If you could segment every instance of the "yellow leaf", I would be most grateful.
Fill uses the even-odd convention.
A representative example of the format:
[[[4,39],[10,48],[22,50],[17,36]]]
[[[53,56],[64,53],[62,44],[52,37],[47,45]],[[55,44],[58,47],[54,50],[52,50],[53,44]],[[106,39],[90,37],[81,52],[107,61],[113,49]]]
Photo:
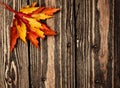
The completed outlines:
[[[37,28],[32,28],[31,26],[30,30],[31,28],[31,31],[35,32],[40,38],[44,38],[45,37],[44,32]]]
[[[27,38],[38,48],[39,47],[38,44],[39,43],[37,39],[39,37],[37,35],[31,32],[30,32],[28,33],[27,34]]]
[[[42,26],[41,23],[37,21],[37,20],[32,18],[28,18],[24,17],[27,21],[28,19],[28,22],[30,26],[30,30],[36,33],[39,37],[44,38],[45,37],[44,32],[39,29],[43,27]]]
[[[27,21],[28,19],[29,25],[33,28],[42,28],[41,23],[36,20],[36,19],[24,17]]]
[[[22,8],[21,7],[20,12],[27,14],[32,13],[32,12],[37,10],[39,7],[28,7],[26,8]]]
[[[48,19],[54,16],[50,16],[43,14],[45,13],[40,13],[38,14],[34,14],[31,16],[37,20],[43,20]]]
[[[13,24],[10,30],[10,51],[12,51],[15,45],[18,38],[19,38],[26,43],[26,39],[30,40],[37,48],[39,47],[37,38],[44,38],[46,36],[51,36],[56,35],[56,32],[48,27],[45,23],[41,21],[44,20],[51,18],[52,16],[53,18],[54,13],[58,12],[60,10],[59,8],[41,7],[35,7],[37,3],[35,2],[30,5],[28,5],[20,9],[20,11],[18,12],[13,9],[6,4],[2,2],[0,2],[0,5],[2,5],[8,10],[14,13],[15,15],[14,14],[15,19],[13,20]]]
[[[21,23],[18,23],[17,19],[15,23],[15,24],[18,32],[21,39],[26,43],[26,26],[22,21],[18,21]]]

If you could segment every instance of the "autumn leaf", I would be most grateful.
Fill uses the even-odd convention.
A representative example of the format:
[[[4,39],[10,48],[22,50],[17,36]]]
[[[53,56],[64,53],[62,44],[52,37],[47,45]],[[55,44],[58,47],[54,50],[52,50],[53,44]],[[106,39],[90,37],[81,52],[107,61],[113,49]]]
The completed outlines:
[[[48,27],[46,24],[42,23],[41,19],[42,20],[44,20],[52,18],[54,13],[55,13],[61,9],[57,8],[53,8],[39,7],[35,7],[37,3],[35,2],[30,5],[24,6],[26,7],[21,8],[19,12],[16,11],[4,3],[2,2],[0,2],[1,6],[2,5],[8,10],[14,13],[15,15],[14,14],[13,24],[11,28],[10,29],[10,51],[12,52],[13,49],[16,44],[18,38],[19,38],[24,42],[26,43],[26,39],[30,40],[38,49],[39,45],[38,47],[38,42],[37,38],[41,38],[44,39],[46,35],[47,36],[52,36],[56,35],[56,32]]]
[[[27,32],[28,39],[38,48],[39,47],[38,44],[38,39],[37,41],[38,36],[33,32],[29,32],[28,34]]]
[[[15,24],[16,28],[21,40],[23,40],[26,44],[26,31],[27,33],[26,29],[26,25],[20,20],[15,20]]]
[[[12,51],[15,45],[17,40],[19,37],[19,35],[17,31],[16,27],[11,27],[10,32],[10,51]]]

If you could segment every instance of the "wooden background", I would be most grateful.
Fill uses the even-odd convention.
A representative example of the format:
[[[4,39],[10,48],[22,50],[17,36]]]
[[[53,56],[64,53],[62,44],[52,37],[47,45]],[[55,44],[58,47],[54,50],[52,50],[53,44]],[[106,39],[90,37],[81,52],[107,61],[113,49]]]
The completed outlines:
[[[30,4],[35,1],[37,1],[39,6],[54,7],[61,8],[61,11],[59,13],[55,14],[54,18],[50,19],[46,21],[49,26],[57,31],[57,36],[52,36],[40,41],[41,50],[37,50],[29,41],[26,45],[20,40],[18,40],[17,45],[12,53],[9,52],[10,45],[9,38],[9,31],[13,15],[14,14],[8,11],[1,6],[0,7],[0,88],[120,88],[120,38],[119,40],[120,34],[120,0],[0,0],[1,2],[5,2],[17,11],[23,6]]]

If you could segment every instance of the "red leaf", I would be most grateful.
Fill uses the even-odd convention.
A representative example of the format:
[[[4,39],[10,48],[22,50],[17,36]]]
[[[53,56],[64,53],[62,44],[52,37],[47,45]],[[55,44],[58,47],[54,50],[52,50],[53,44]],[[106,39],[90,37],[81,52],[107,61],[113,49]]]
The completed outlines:
[[[15,13],[17,12],[10,7],[4,3],[2,2],[0,2],[0,4],[4,6],[5,8],[14,13]]]
[[[14,13],[15,13],[15,17],[14,15],[15,19],[13,21],[13,25],[10,29],[10,52],[12,51],[15,45],[18,38],[22,39],[22,41],[26,42],[26,38],[30,40],[38,49],[39,45],[38,47],[38,42],[37,38],[44,38],[46,34],[47,35],[56,35],[56,32],[48,27],[48,26],[42,23],[41,20],[45,20],[53,17],[52,15],[56,12],[60,10],[61,9],[53,8],[37,7],[35,7],[36,3],[36,2],[31,5],[28,5],[20,9],[20,11],[18,12],[14,10],[10,7],[4,3],[0,2],[0,4],[4,6],[5,8]]]
[[[34,45],[38,48],[39,47],[38,44],[39,43],[37,39],[39,36],[38,37],[35,33],[31,32],[28,32],[27,35],[27,37],[33,44]]]
[[[11,27],[10,32],[10,51],[11,53],[15,45],[18,38],[19,38],[19,34],[17,33],[17,29],[15,27]]]
[[[51,29],[47,26],[44,24],[42,24],[43,29],[42,27],[41,29],[45,34],[46,35],[51,36],[56,35],[56,32],[55,31]]]

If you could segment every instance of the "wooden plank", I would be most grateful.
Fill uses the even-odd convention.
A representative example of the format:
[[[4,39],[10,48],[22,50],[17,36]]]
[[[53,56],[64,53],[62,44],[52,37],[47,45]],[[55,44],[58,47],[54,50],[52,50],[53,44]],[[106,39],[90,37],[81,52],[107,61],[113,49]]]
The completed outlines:
[[[5,58],[4,51],[4,46],[3,48],[4,44],[4,37],[3,36],[5,35],[3,35],[5,31],[2,29],[4,29],[3,25],[4,27],[3,23],[4,25],[4,18],[3,17],[5,13],[4,9],[0,6],[0,12],[1,10],[0,15],[0,21],[1,19],[0,24],[0,30],[1,28],[0,33],[0,63],[1,61],[0,66],[0,88],[5,88],[4,81],[5,80],[4,77],[4,71],[5,67],[4,64],[5,66],[4,61],[4,56]],[[2,12],[2,13],[1,14],[1,12]]]
[[[48,57],[47,52],[47,39],[42,40],[40,39],[39,38],[40,48],[41,49],[37,49],[34,45],[33,47],[33,44],[29,42],[29,62],[30,66],[29,70],[30,76],[29,74],[30,78],[29,80],[30,82],[30,87],[33,88],[43,88],[45,87],[45,83],[44,82],[46,79],[47,62],[47,55]],[[45,6],[45,2],[42,0],[29,0],[29,4],[34,3],[32,2],[36,2],[38,3],[37,6]],[[44,69],[41,68],[44,67]]]
[[[119,0],[115,0],[115,16],[116,14],[115,21],[115,60],[114,57],[114,0],[56,0],[17,0],[19,1],[13,0],[0,0],[5,2],[9,5],[17,10],[19,10],[21,6],[26,6],[24,5],[30,4],[35,1],[37,1],[39,6],[54,7],[61,8],[61,11],[59,13],[55,14],[54,18],[47,20],[46,22],[53,30],[57,31],[57,35],[48,37],[43,40],[39,40],[40,44],[40,50],[35,48],[28,40],[28,45],[23,43],[21,40],[18,41],[17,46],[11,54],[9,52],[9,30],[13,16],[14,14],[4,9],[0,8],[1,16],[0,21],[1,19],[0,26],[1,30],[0,31],[0,63],[1,61],[0,68],[0,88],[116,88],[120,87],[119,83],[120,81],[119,72],[119,61],[120,63],[119,56],[119,17]]]
[[[114,22],[115,26],[114,24],[115,31],[114,35],[115,33],[114,38],[115,36],[114,40],[115,38],[115,48],[114,46],[115,52],[114,51],[115,55],[115,65],[114,67],[115,69],[114,68],[115,72],[114,70],[115,76],[114,81],[115,85],[114,88],[120,88],[120,68],[119,70],[120,64],[120,58],[119,60],[120,56],[120,45],[119,47],[120,43],[120,29],[119,31],[120,25],[119,26],[120,22],[120,14],[119,9],[120,11],[120,4],[119,6],[120,0],[115,0],[115,5],[114,3],[115,9],[114,13],[115,15],[114,19],[115,21],[114,20],[115,24]]]
[[[28,57],[28,48],[27,44],[25,44],[20,40],[19,42],[18,40],[18,44],[14,55],[15,56],[17,69],[18,75],[18,87],[16,88],[29,88],[29,71],[28,66],[29,68]],[[18,6],[18,10],[22,7],[27,5],[27,0],[23,0],[25,1],[21,0],[17,1],[15,0],[16,2],[15,6],[16,4]]]
[[[49,19],[48,24],[52,27],[57,31],[58,35],[56,36],[55,37],[54,41],[52,41],[50,37],[48,39],[48,66],[52,65],[51,64],[52,61],[54,65],[53,64],[54,70],[53,68],[54,73],[51,73],[51,68],[49,67],[47,71],[47,76],[49,79],[47,78],[46,83],[46,87],[48,88],[52,87],[53,88],[75,88],[75,67],[74,69],[75,61],[75,55],[74,51],[75,47],[75,43],[73,42],[75,38],[74,20],[73,11],[73,0],[69,1],[65,0],[66,1],[58,0],[46,0],[47,7],[48,6],[57,7],[61,8],[61,9],[60,13],[56,14],[54,20],[50,20]],[[49,54],[54,51],[53,56],[54,54],[54,59],[50,58],[53,57]],[[53,79],[51,79],[50,79],[52,75],[53,75]],[[53,51],[51,48],[52,46],[54,49]],[[55,42],[53,43],[51,42]],[[52,81],[50,80],[54,80]],[[54,85],[53,83],[54,82]]]
[[[105,88],[103,87],[110,88],[114,88],[114,83],[112,83],[114,79],[113,77],[114,75],[113,70],[114,72],[113,66],[114,66],[113,62],[114,64],[114,51],[113,53],[114,49],[113,50],[114,43],[113,45],[114,41],[113,38],[114,30],[113,32],[114,23],[113,18],[114,16],[113,11],[114,13],[113,8],[114,10],[113,5],[114,1],[112,0],[108,0],[104,1],[100,0],[97,2],[97,8],[99,12],[99,24],[98,22],[99,29],[98,27],[99,31],[99,34],[100,38],[99,36],[100,43],[97,45],[99,46],[98,57],[97,56],[95,62],[99,64],[97,64],[94,66],[98,68],[94,68],[96,69],[95,72],[96,72],[95,81],[96,84],[95,87],[100,87],[98,86]],[[100,67],[97,67],[98,65]],[[97,19],[97,16],[96,17]]]
[[[8,87],[7,82],[5,79],[6,79],[7,73],[6,74],[7,71],[5,70],[8,70],[8,66],[7,66],[9,62],[10,53],[9,52],[9,24],[7,24],[11,21],[6,19],[9,19],[7,17],[11,14],[9,12],[4,9],[3,8],[1,5],[1,10],[2,12],[1,17],[2,15],[1,22],[1,39],[0,39],[2,47],[1,50],[1,54],[2,54],[0,59],[1,61],[1,67],[0,65],[1,69],[1,73],[0,78],[1,82],[0,83],[0,87],[5,88],[6,87],[7,88]],[[4,2],[6,1],[4,0],[0,0]]]
[[[9,31],[13,16],[13,13],[10,12],[5,9],[1,10],[2,12],[2,14],[3,18],[1,18],[1,22],[2,22],[0,26],[2,26],[1,32],[2,32],[1,38],[2,37],[0,40],[1,42],[2,48],[0,52],[2,53],[1,59],[0,59],[2,63],[0,66],[1,70],[1,74],[0,77],[1,83],[0,87],[3,88],[27,88],[29,87],[28,66],[28,50],[27,45],[23,44],[24,43],[19,40],[19,42],[18,40],[17,46],[11,54],[9,48],[10,48],[9,44],[10,46],[9,39]],[[17,11],[19,10],[21,6],[26,5],[27,5],[27,0],[24,0],[24,2],[21,0],[18,1],[14,0],[1,0],[1,1],[6,3],[7,4],[11,7],[17,10]]]
[[[55,77],[55,66],[54,68],[55,64],[55,57],[53,56],[57,53],[54,53],[55,47],[55,37],[51,36],[52,37],[48,37],[47,40],[48,51],[47,56],[48,54],[47,60],[48,58],[47,66],[46,79],[45,84],[46,88],[52,88],[50,87],[55,88],[55,80],[56,82]],[[46,0],[45,3],[46,7],[50,6],[51,7],[56,7],[56,1],[54,0]],[[55,18],[49,20],[47,20],[47,24],[53,29],[55,28],[55,21],[54,20]]]
[[[29,69],[30,73],[30,87],[34,88],[37,87],[35,88],[43,87],[44,88],[45,87],[45,83],[44,82],[46,79],[46,72],[47,68],[46,70],[47,66],[47,40],[46,39],[44,40],[40,40],[39,38],[40,42],[39,40],[40,44],[40,50],[36,49],[36,46],[35,48],[31,42],[30,45],[29,54],[30,58],[29,56],[30,67],[30,71]],[[32,2],[37,2],[39,6],[43,6],[41,5],[45,6],[44,2],[40,0],[29,0],[29,4],[34,3]],[[44,69],[42,69],[42,66],[44,66]],[[42,74],[43,72],[43,76]],[[41,4],[42,3],[44,4]]]
[[[51,28],[56,30],[58,34],[55,37],[53,36],[48,37],[44,40],[40,40],[40,50],[36,49],[30,42],[30,59],[29,57],[30,63],[30,69],[31,87],[39,87],[41,86],[43,88],[75,88],[75,49],[75,42],[74,44],[75,38],[74,20],[73,11],[73,0],[69,1],[69,2],[66,0],[65,1],[59,0],[45,0],[45,2],[44,2],[41,0],[39,0],[39,5],[42,6],[50,7],[54,7],[61,8],[61,11],[57,14],[55,14],[54,18],[47,20],[47,23],[50,27]],[[30,0],[30,4],[31,3],[34,1],[38,1],[38,0]]]
[[[90,82],[91,72],[90,74],[91,61],[90,56],[91,58],[90,53],[91,55],[90,51],[91,53],[90,48],[91,42],[90,38],[91,34],[90,36],[91,30],[91,1],[89,0],[76,0],[75,5],[75,14],[76,24],[75,22],[76,26],[76,88],[90,88],[91,84]]]
[[[114,18],[113,9],[114,9],[113,2],[114,4],[113,0],[88,0],[77,0],[75,5],[76,7],[76,25],[77,41],[76,39],[77,45],[77,61],[76,59],[77,67],[76,65],[77,71],[77,88],[114,88],[114,81],[113,83],[114,77],[114,41],[113,37],[114,31],[113,29],[114,25],[113,16]]]

